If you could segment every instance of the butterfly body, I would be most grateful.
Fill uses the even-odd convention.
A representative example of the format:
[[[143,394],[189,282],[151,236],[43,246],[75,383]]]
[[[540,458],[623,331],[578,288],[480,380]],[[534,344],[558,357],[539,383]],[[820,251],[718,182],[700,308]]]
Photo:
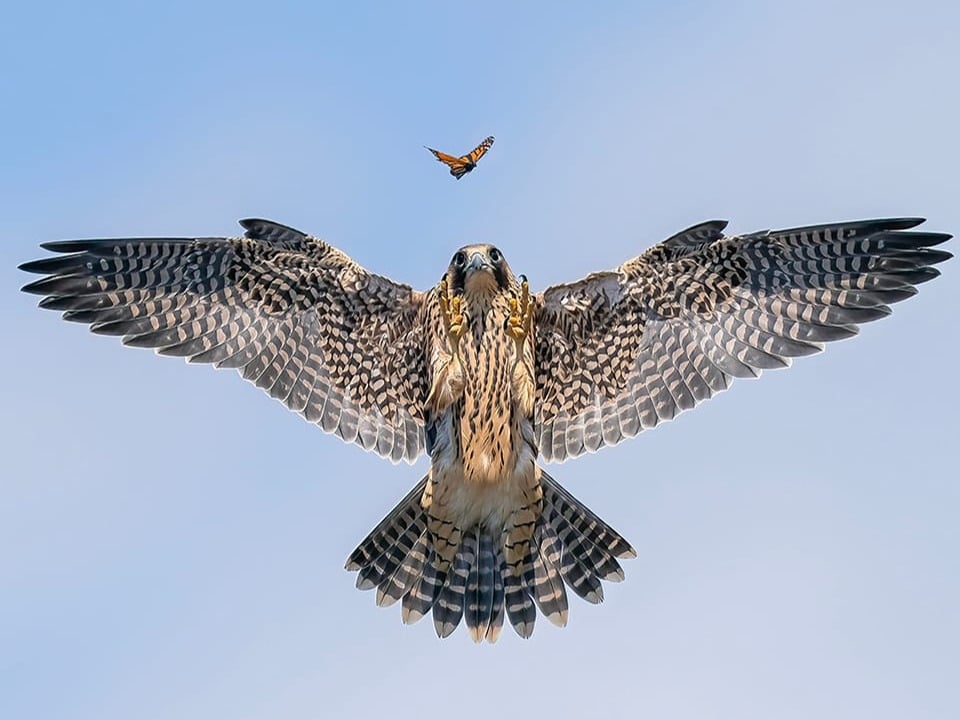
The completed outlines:
[[[424,146],[435,156],[437,160],[447,165],[450,169],[450,173],[458,180],[475,168],[480,158],[487,152],[494,142],[494,137],[490,136],[485,139],[475,148],[467,154],[459,157],[450,155],[429,147]]]

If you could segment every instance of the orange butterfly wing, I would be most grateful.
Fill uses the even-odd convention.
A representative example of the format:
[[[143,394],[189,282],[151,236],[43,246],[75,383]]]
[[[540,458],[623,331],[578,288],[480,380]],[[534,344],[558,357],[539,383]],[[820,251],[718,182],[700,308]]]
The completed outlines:
[[[495,139],[492,135],[486,138],[475,148],[467,155],[460,159],[462,160],[466,160],[471,164],[475,165],[480,158],[488,151],[493,144]]]
[[[459,179],[469,170],[461,158],[455,157],[431,148],[427,147],[430,152],[433,153],[437,160],[447,165],[450,169],[450,173]]]

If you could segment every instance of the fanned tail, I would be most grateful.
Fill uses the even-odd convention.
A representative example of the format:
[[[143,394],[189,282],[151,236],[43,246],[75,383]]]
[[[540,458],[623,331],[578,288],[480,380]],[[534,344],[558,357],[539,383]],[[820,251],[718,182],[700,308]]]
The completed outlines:
[[[349,571],[359,571],[356,584],[361,591],[377,587],[377,605],[388,606],[405,596],[414,583],[420,579],[426,560],[429,542],[426,526],[426,516],[420,503],[428,478],[424,477],[407,495],[373,530],[350,555],[344,567]]]
[[[555,533],[563,548],[561,575],[568,586],[587,601],[595,604],[602,601],[603,595],[600,579],[618,583],[624,579],[624,573],[617,559],[636,558],[636,551],[625,539],[561,486],[544,471],[540,471],[544,497],[544,514],[547,524]]]
[[[625,577],[617,559],[635,557],[635,552],[626,540],[541,470],[543,502],[523,571],[519,577],[505,562],[503,529],[480,525],[464,530],[452,562],[444,570],[427,526],[427,513],[421,502],[428,478],[424,478],[366,538],[348,558],[346,569],[359,572],[356,586],[361,589],[377,589],[376,603],[385,607],[402,599],[402,620],[411,624],[431,612],[438,637],[448,637],[464,620],[473,641],[497,642],[506,618],[520,637],[529,638],[534,631],[537,609],[555,625],[565,626],[568,613],[566,586],[593,605],[603,600],[602,580],[617,582]]]

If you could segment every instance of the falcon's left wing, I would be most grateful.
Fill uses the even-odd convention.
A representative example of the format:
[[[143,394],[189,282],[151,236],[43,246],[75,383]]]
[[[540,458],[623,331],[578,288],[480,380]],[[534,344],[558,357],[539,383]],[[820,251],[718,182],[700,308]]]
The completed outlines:
[[[929,248],[951,238],[945,234],[909,231],[923,220],[910,218],[861,221],[724,237],[725,222],[717,221],[697,225],[667,240],[613,271],[593,274],[576,283],[553,287],[534,297],[536,345],[536,430],[543,458],[557,461],[613,444],[662,422],[727,388],[733,377],[757,377],[763,369],[789,366],[790,358],[818,352],[825,342],[855,335],[858,324],[889,315],[889,305],[916,294],[915,286],[940,274],[931,266],[952,257],[949,253]]]
[[[423,407],[427,393],[423,332],[423,294],[365,270],[336,248],[291,228],[264,220],[244,220],[245,236],[240,238],[178,238],[79,240],[45,243],[43,248],[64,254],[24,264],[24,270],[49,276],[23,287],[24,291],[45,296],[40,306],[63,311],[65,319],[89,324],[94,333],[122,336],[126,344],[238,370],[242,376],[328,432],[394,460],[414,461],[424,449]]]

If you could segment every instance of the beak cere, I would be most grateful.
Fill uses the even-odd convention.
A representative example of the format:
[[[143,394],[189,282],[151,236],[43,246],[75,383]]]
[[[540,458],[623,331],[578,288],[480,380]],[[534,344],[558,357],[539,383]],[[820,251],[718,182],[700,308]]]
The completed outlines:
[[[493,266],[482,252],[474,252],[471,256],[466,269],[469,274],[484,269],[492,272]]]
[[[497,274],[501,274],[499,270],[490,260],[486,252],[481,249],[470,252],[469,258],[463,269],[463,288],[471,293],[478,293],[482,296],[486,296],[496,292],[501,284]]]

